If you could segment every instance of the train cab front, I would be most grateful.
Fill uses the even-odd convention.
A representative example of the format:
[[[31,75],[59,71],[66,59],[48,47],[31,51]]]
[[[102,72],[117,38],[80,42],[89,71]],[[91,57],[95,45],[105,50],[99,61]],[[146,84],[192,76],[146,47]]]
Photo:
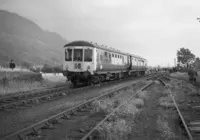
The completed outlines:
[[[94,48],[87,46],[69,46],[65,47],[65,60],[63,66],[63,75],[67,77],[67,80],[72,82],[74,86],[78,85],[80,83],[88,83],[88,82],[92,75],[95,68],[94,61],[93,62],[94,58]]]

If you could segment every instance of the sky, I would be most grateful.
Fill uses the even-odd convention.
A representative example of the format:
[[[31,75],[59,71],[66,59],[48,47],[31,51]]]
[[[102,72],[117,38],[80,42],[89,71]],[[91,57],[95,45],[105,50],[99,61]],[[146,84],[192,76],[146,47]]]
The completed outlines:
[[[22,16],[29,18],[45,30],[56,32],[69,41],[80,40],[92,41],[102,45],[106,45],[123,51],[141,56],[147,59],[150,66],[173,66],[177,50],[183,47],[190,49],[196,56],[200,57],[200,22],[196,19],[200,17],[200,1],[196,0],[0,0],[0,9],[2,9],[17,13]]]

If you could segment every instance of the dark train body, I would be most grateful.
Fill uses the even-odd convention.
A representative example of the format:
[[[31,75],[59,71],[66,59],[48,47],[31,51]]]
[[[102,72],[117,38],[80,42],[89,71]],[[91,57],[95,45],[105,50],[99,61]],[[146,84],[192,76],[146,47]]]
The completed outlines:
[[[95,43],[84,41],[74,41],[69,43],[64,46],[65,52],[65,58],[63,66],[63,75],[67,77],[67,79],[73,83],[75,86],[79,83],[85,83],[89,84],[98,83],[107,80],[119,79],[131,76],[144,75],[146,70],[147,70],[147,60],[141,57],[134,55],[122,52],[118,50],[99,45]]]

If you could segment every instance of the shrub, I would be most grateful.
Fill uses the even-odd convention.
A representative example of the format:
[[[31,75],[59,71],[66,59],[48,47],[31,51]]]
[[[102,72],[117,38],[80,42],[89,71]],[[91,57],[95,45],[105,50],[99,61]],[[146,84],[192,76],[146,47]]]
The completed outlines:
[[[157,129],[161,134],[162,139],[164,140],[168,140],[175,139],[175,134],[174,134],[169,126],[167,121],[159,116],[158,117],[158,118],[156,122],[157,128]]]
[[[114,103],[114,101],[110,99],[107,99],[103,100],[96,100],[92,102],[92,107],[93,107],[92,111],[97,112],[104,111],[102,112],[108,113],[113,111]]]
[[[142,99],[147,99],[148,98],[147,93],[147,91],[142,91],[140,92],[135,96]]]
[[[119,118],[118,119],[114,121],[116,122],[106,122],[98,129],[101,133],[100,134],[100,139],[107,140],[122,140],[122,139],[124,140],[128,139],[127,135],[131,133],[131,126],[127,124],[126,120]]]
[[[137,97],[134,101],[133,99],[133,104],[137,106],[136,107],[140,108],[144,106],[144,101],[142,99],[138,98]]]

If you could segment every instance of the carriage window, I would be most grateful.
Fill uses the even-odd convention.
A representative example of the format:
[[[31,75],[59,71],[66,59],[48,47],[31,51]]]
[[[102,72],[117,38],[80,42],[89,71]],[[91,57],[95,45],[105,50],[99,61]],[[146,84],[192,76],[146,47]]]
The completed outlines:
[[[106,51],[105,53],[105,57],[108,57],[108,53]]]
[[[111,62],[111,54],[109,52],[109,62]]]
[[[101,53],[100,57],[100,61],[103,62],[103,55]]]
[[[72,61],[72,49],[66,49],[65,52],[65,61]]]
[[[84,61],[89,62],[93,61],[92,60],[92,50],[90,49],[85,49],[84,52]]]
[[[116,59],[117,57],[117,55],[115,54]]]
[[[74,61],[82,61],[83,59],[83,49],[74,49]]]
[[[112,57],[114,57],[114,54],[112,54]]]

